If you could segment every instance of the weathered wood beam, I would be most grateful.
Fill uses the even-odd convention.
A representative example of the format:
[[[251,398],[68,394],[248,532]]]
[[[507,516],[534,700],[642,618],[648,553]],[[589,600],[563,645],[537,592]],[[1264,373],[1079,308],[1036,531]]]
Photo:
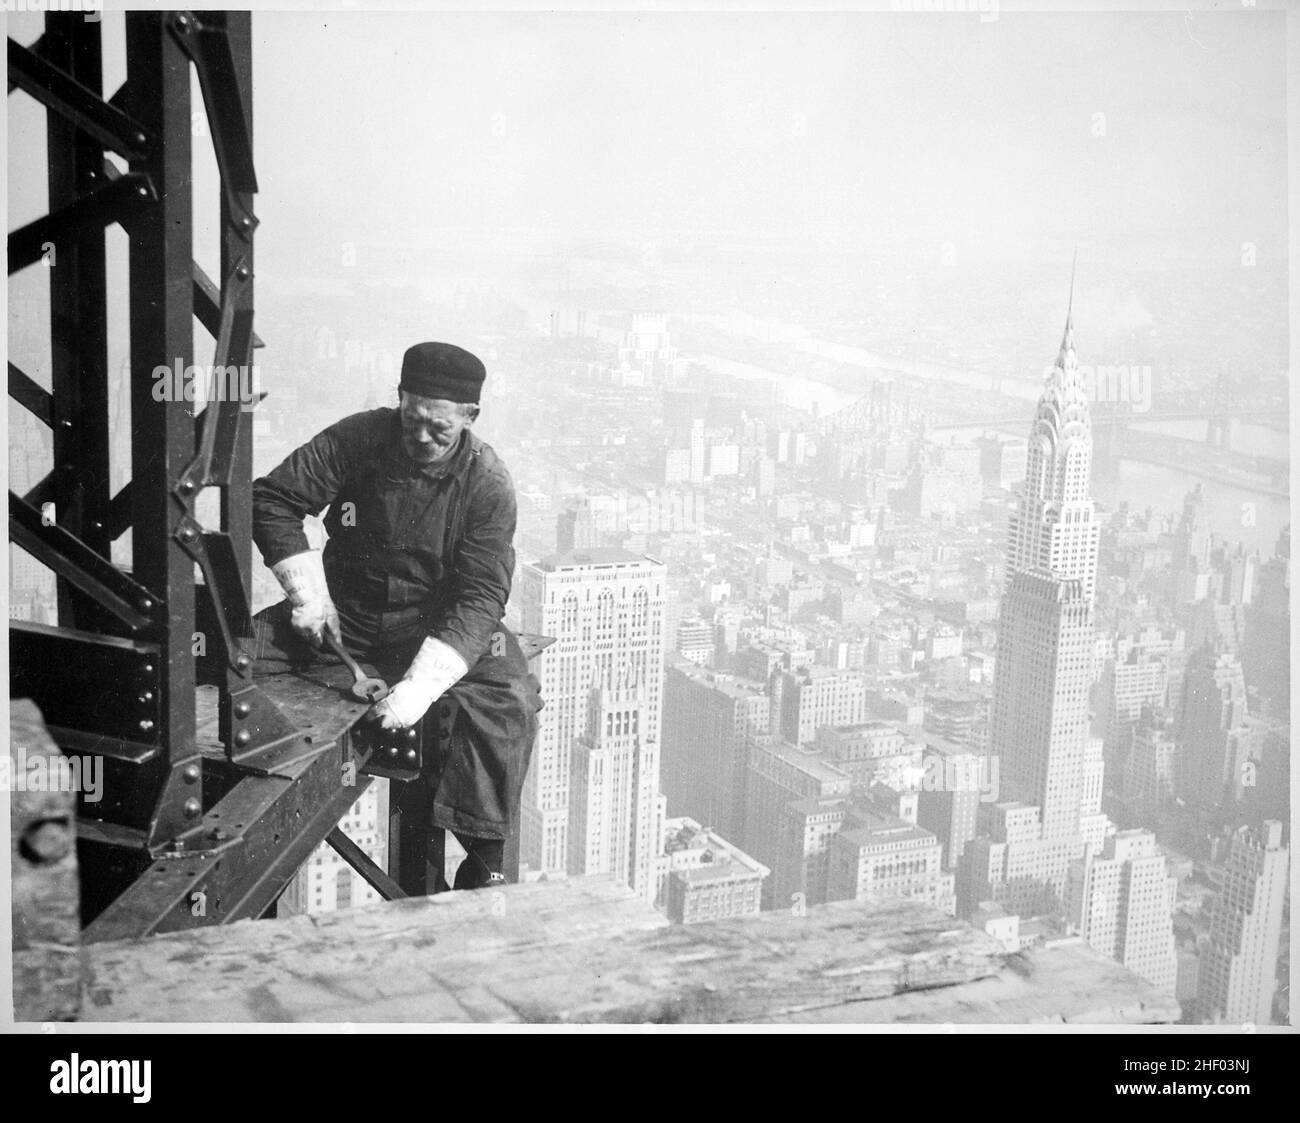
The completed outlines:
[[[233,924],[143,939],[87,945],[82,955],[87,1003],[82,1020],[103,1021],[786,1023],[1166,1023],[1178,1018],[1177,1003],[1080,943],[1009,955],[991,937],[916,903],[838,903],[809,909],[805,916],[777,912],[679,928],[609,878],[580,878],[418,898],[316,916]]]
[[[37,707],[28,699],[11,700],[8,781],[11,827],[14,1016],[16,1021],[64,1021],[78,1018],[80,989],[78,869],[75,842],[76,793],[70,790],[24,790],[39,772],[43,787],[50,776],[58,777],[66,760],[49,736]]]

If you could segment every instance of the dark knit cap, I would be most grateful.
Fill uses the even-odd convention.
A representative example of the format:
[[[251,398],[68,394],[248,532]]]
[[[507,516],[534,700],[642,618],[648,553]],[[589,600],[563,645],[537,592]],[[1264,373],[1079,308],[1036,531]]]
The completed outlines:
[[[470,352],[451,344],[439,342],[425,342],[410,347],[403,356],[399,388],[423,397],[465,403],[479,403],[480,392],[486,373],[483,363]]]

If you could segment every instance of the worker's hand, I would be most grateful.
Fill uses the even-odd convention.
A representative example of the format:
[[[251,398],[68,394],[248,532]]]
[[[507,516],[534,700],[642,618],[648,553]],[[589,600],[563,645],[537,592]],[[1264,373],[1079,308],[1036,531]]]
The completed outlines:
[[[282,560],[272,567],[272,571],[283,588],[292,607],[290,621],[293,632],[317,648],[324,646],[324,628],[329,627],[336,637],[341,636],[338,614],[330,595],[324,571],[322,555],[319,551],[308,551]]]
[[[384,728],[410,727],[418,723],[430,707],[443,693],[468,672],[468,666],[456,650],[445,643],[429,636],[424,641],[403,678],[393,686],[386,697],[374,707],[374,712]],[[386,718],[392,718],[396,725],[383,724]]]
[[[362,720],[377,723],[384,731],[394,731],[403,729],[408,727],[394,712],[388,701],[391,694],[371,707]]]
[[[337,611],[331,600],[327,597],[322,600],[313,600],[303,605],[293,607],[290,618],[291,627],[294,633],[318,649],[323,647],[325,642],[323,632],[328,627],[336,638],[341,638],[340,622]]]

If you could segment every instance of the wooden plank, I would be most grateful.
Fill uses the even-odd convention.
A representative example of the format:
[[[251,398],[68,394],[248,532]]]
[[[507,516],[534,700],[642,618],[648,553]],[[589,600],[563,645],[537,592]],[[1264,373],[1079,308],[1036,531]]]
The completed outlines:
[[[46,770],[63,757],[49,736],[37,707],[29,699],[12,699],[11,704],[8,782],[11,826],[14,1017],[17,1021],[59,1021],[78,1017],[80,990],[79,931],[79,891],[75,839],[76,794],[71,791],[22,790],[37,771]]]
[[[242,924],[86,948],[90,1020],[147,1020],[654,1022],[741,1022],[827,1009],[919,988],[949,987],[997,974],[1006,955],[991,937],[907,901],[871,906],[842,901],[795,916],[785,912],[675,928],[649,906],[607,879],[589,878],[413,899],[289,921]]]
[[[137,940],[93,944],[86,947],[87,991],[85,1018],[98,1021],[516,1021],[520,1017],[482,982],[493,965],[551,944],[588,943],[633,930],[655,930],[668,921],[625,888],[605,879],[581,879],[423,898],[360,907],[321,916],[247,922]],[[438,962],[465,976],[448,986],[433,969]]]
[[[1067,1024],[1090,1025],[1139,1024],[1174,1024],[1182,1014],[1176,998],[1139,979],[1116,962],[1081,943],[1037,949],[1010,958],[998,975],[958,987],[910,992],[870,1002],[849,1004],[831,1010],[790,1016],[781,1020],[796,1023],[913,1023],[935,1025],[1009,1024],[1032,1025]]]

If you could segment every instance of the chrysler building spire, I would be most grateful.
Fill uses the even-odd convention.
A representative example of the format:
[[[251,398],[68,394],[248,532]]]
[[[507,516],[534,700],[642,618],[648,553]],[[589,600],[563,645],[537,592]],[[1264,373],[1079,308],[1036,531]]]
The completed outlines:
[[[1077,360],[1072,319],[1073,268],[1064,334],[1055,364],[1047,375],[1030,430],[1024,489],[1010,521],[1007,563],[1008,582],[1015,573],[1033,573],[1081,580],[1088,603],[1093,600],[1099,529],[1090,489],[1092,444],[1089,394]]]

